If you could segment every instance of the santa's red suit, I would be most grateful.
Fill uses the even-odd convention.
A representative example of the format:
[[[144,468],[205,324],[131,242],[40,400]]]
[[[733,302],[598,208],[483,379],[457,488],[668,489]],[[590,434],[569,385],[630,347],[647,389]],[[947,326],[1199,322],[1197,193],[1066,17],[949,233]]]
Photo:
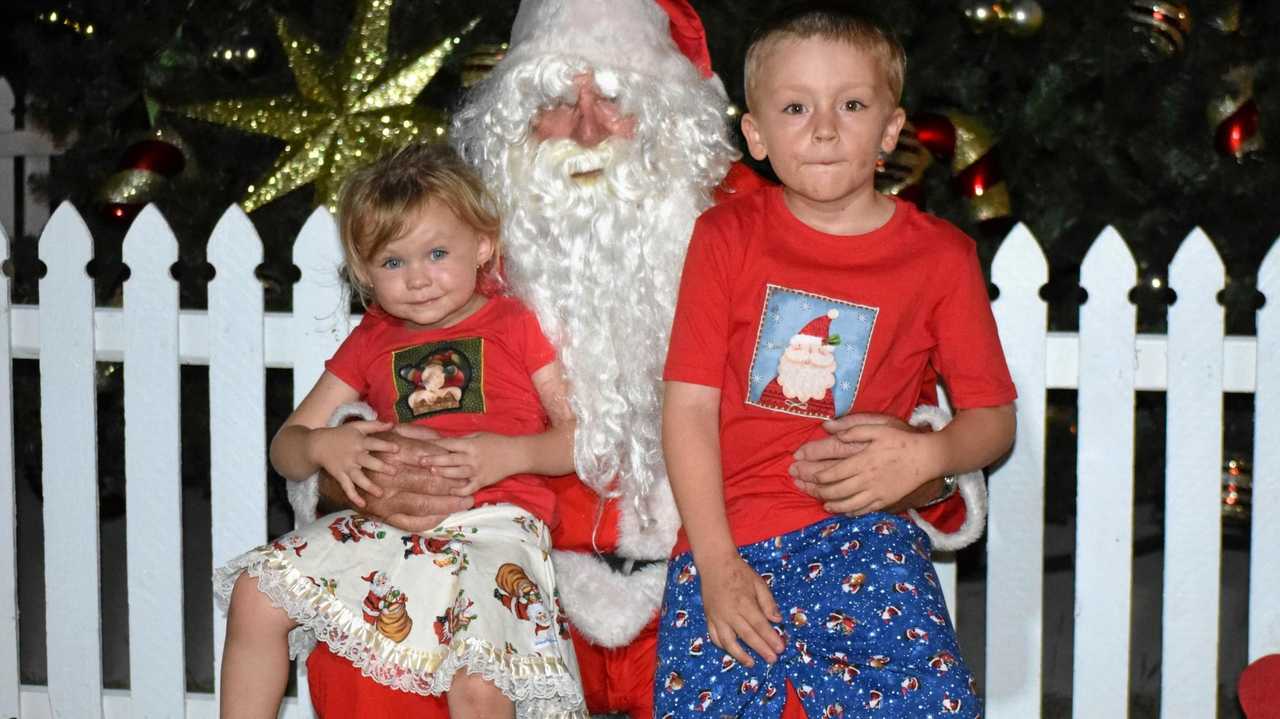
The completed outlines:
[[[701,21],[684,0],[524,0],[517,15],[508,54],[455,117],[453,139],[506,206],[503,233],[511,284],[532,309],[562,354],[579,420],[575,451],[581,476],[553,480],[561,523],[553,530],[554,560],[563,607],[570,620],[587,704],[593,714],[622,713],[638,719],[651,717],[657,635],[656,620],[665,582],[665,565],[680,523],[662,466],[658,426],[661,369],[682,261],[696,215],[715,198],[718,202],[764,184],[752,171],[731,161],[736,152],[723,124],[728,99],[711,69]],[[511,178],[512,168],[529,161],[528,127],[540,104],[553,104],[569,88],[541,88],[543,80],[591,70],[605,95],[617,93],[624,108],[637,114],[637,139],[649,131],[651,142],[633,142],[653,177],[636,178],[634,172],[618,172],[623,179],[647,184],[615,195],[632,199],[647,192],[646,211],[627,222],[603,221],[598,207],[582,226],[588,234],[605,226],[612,235],[577,238],[559,230],[582,208],[570,205],[561,212],[546,209],[555,199],[534,196],[557,178]],[[321,644],[307,660],[312,701],[320,717],[446,717],[445,700],[398,692],[371,681]],[[955,549],[975,540],[985,518],[985,488],[980,474],[961,478],[959,496],[925,511],[936,549]],[[667,87],[693,107],[667,102],[626,102],[626,77],[639,76],[635,88]],[[299,517],[314,516],[314,488],[290,492]],[[912,423],[945,424],[945,414],[926,406]],[[714,137],[684,141],[694,149],[674,161],[671,143],[700,134]],[[565,256],[580,258],[573,277],[557,276]],[[784,716],[803,717],[798,699],[790,696]],[[558,74],[546,68],[557,62],[567,69]],[[520,98],[542,89],[546,97]]]

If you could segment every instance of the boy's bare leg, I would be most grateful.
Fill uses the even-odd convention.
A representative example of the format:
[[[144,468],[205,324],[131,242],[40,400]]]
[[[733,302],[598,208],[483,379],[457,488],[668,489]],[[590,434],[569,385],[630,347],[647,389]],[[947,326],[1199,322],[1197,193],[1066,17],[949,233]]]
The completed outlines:
[[[257,579],[244,572],[237,580],[231,596],[222,666],[220,716],[224,719],[275,719],[288,681],[289,660],[287,634],[297,625],[284,610],[275,607],[258,588]]]
[[[508,698],[492,683],[479,675],[468,674],[465,668],[456,671],[447,695],[450,719],[510,719],[515,716],[514,703]]]

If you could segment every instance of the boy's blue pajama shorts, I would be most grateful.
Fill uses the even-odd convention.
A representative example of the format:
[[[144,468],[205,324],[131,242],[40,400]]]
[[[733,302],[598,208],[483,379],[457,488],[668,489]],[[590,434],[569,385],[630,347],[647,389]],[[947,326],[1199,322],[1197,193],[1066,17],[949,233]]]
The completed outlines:
[[[788,680],[797,692],[810,719],[842,717],[979,717],[983,706],[963,661],[930,557],[931,543],[909,519],[877,512],[855,518],[835,517],[781,536],[738,548],[742,557],[768,583],[784,619],[774,627],[787,644],[776,663],[770,666],[743,644],[756,662],[749,670],[713,644],[707,630],[698,574],[690,553],[682,553],[670,562],[658,638],[659,656],[655,682],[655,717],[728,716],[774,719],[781,714]]]

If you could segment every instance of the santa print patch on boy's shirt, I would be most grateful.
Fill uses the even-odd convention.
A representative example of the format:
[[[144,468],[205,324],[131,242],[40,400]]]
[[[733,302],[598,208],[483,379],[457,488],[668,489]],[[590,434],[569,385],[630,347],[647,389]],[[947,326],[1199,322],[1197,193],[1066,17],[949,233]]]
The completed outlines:
[[[483,413],[485,409],[483,378],[484,338],[460,338],[423,344],[395,351],[391,355],[393,380],[397,398],[394,406],[398,418],[402,423],[436,414],[451,412]]]
[[[766,290],[748,381],[747,404],[778,412],[827,419],[841,416],[849,412],[855,402],[878,309],[770,284]]]

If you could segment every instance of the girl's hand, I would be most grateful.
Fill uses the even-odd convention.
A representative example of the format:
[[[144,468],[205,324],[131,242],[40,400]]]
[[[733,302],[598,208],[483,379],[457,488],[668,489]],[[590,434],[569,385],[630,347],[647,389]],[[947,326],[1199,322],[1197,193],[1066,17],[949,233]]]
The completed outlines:
[[[476,433],[464,437],[439,439],[434,442],[447,452],[422,458],[422,466],[431,468],[434,474],[446,478],[468,480],[466,485],[454,490],[455,496],[468,496],[480,489],[491,485],[519,471],[522,464],[518,438],[489,433]]]
[[[382,490],[364,474],[365,470],[395,475],[396,468],[394,464],[385,462],[374,456],[373,452],[394,453],[399,449],[396,444],[370,435],[389,430],[393,427],[393,423],[376,421],[353,421],[334,428],[318,428],[311,430],[307,438],[307,453],[312,462],[320,466],[339,483],[344,493],[355,507],[364,509],[365,503],[356,487],[375,497],[382,497]]]

